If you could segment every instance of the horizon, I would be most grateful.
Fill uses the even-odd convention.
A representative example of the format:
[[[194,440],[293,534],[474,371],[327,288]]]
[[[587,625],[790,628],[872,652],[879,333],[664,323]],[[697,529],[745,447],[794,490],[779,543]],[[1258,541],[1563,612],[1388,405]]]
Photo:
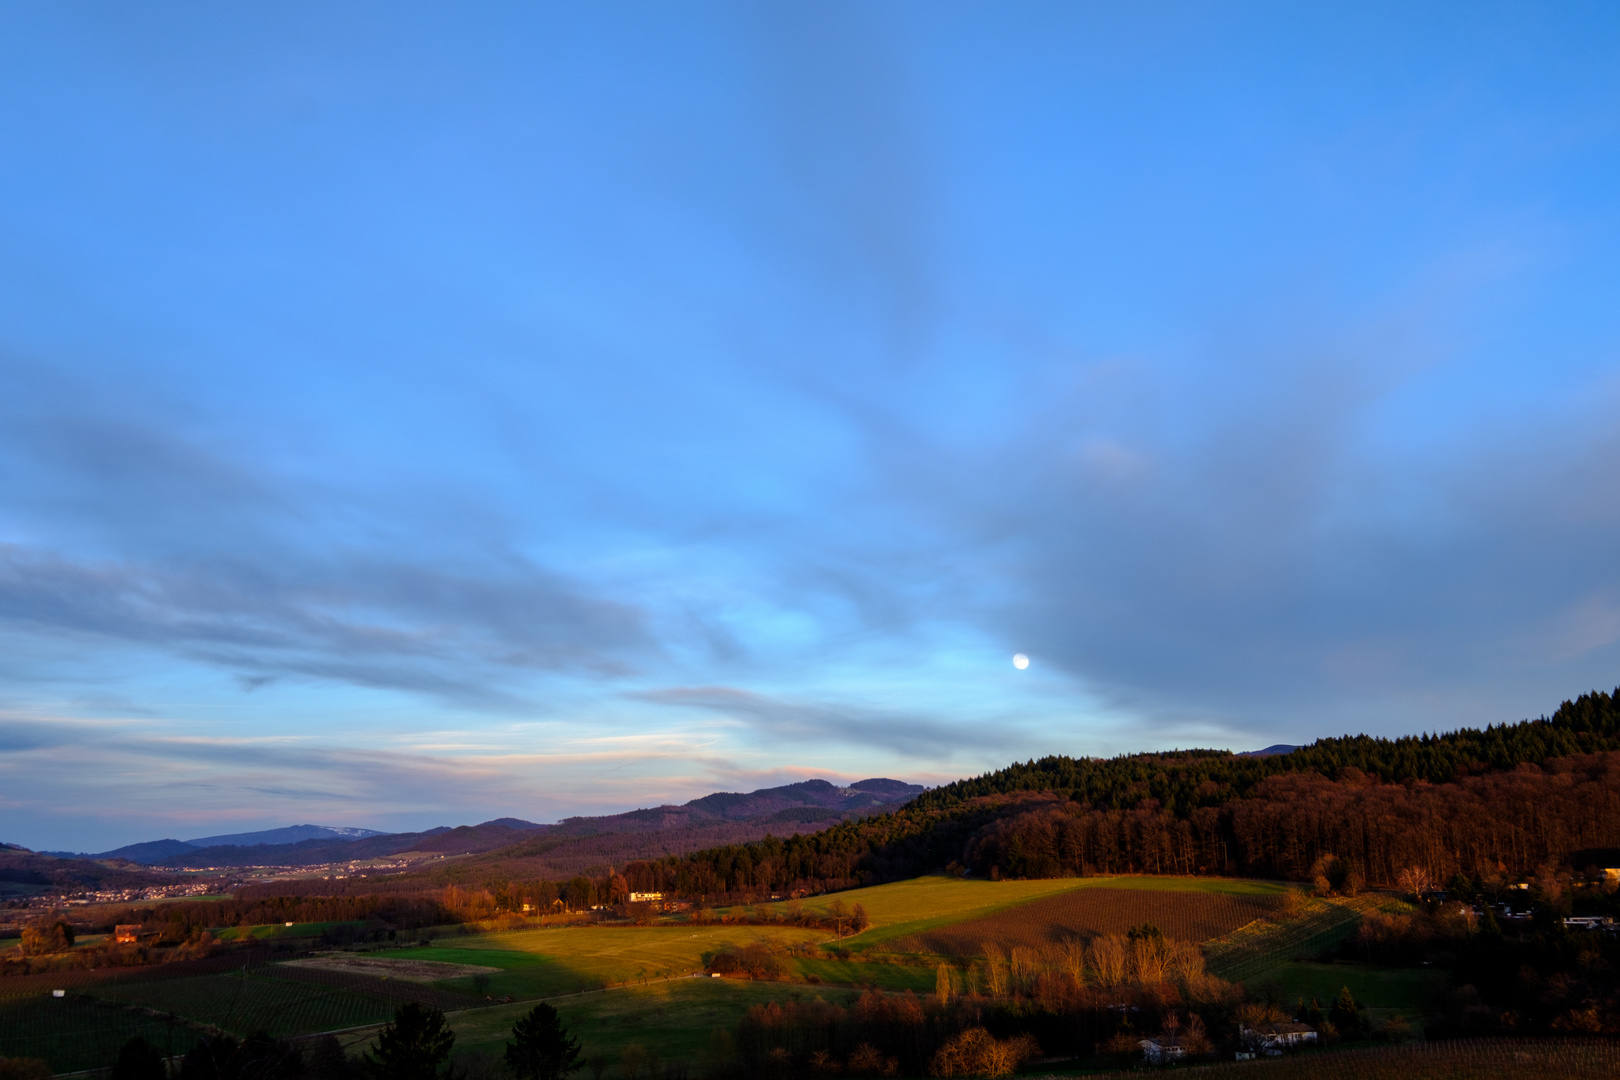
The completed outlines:
[[[348,825],[326,825],[310,822],[300,822],[280,825],[273,824],[250,830],[245,830],[235,833],[221,834],[189,840],[175,837],[153,837],[146,841],[137,841],[133,843],[147,843],[171,841],[195,845],[204,840],[217,840],[221,838],[249,835],[256,833],[303,828],[317,828],[340,832],[361,828]],[[450,825],[442,824],[419,830],[404,830],[423,832],[439,829],[451,830],[462,827],[475,827],[507,820],[519,820],[529,825],[548,826],[563,824],[577,816],[565,817],[549,822],[535,822],[507,815],[476,822],[467,822]],[[661,808],[665,806],[685,804],[661,804],[657,806],[637,806],[625,810],[609,811],[602,815],[590,815],[591,817],[633,813],[641,810]],[[852,783],[862,783],[876,781],[889,781],[909,784],[909,781],[899,781],[890,777],[867,777]],[[119,849],[108,848],[98,852],[79,850],[71,853],[79,856],[102,854]],[[774,788],[764,788],[749,792],[711,792],[706,794],[756,794],[762,791],[778,790]],[[804,781],[795,781],[801,783],[825,778],[811,777]],[[835,785],[841,790],[851,790],[848,786]],[[372,835],[389,835],[382,832],[373,831]],[[57,849],[56,854],[62,853],[68,849]],[[123,843],[120,848],[132,845]]]
[[[719,4],[703,7],[243,10],[17,8],[0,15],[0,476],[0,838],[47,851],[256,830],[297,817],[393,832],[508,816],[548,822],[798,781],[893,776],[930,786],[1050,754],[1105,757],[1191,745],[1228,750],[1515,722],[1620,681],[1620,187],[1620,12],[1601,6],[1112,8]]]
[[[873,776],[838,784],[822,776],[808,776],[798,780],[744,792],[719,791],[709,792],[680,803],[662,803],[654,805],[637,805],[622,809],[604,808],[598,814],[561,816],[552,821],[532,821],[511,815],[503,815],[481,821],[452,824],[441,823],[416,829],[392,830],[371,830],[373,836],[415,832],[428,832],[497,823],[503,820],[517,820],[540,827],[559,825],[578,818],[608,817],[671,806],[681,806],[715,794],[755,794],[818,780],[832,784],[840,790],[851,790],[852,785],[876,781],[895,782],[922,787],[924,791],[993,774],[1004,768],[1019,764],[1016,760],[981,774],[966,775],[945,780],[937,784],[919,784],[898,778]],[[339,831],[366,828],[350,825],[324,825],[308,822],[280,824],[271,821],[238,832],[188,840],[172,837],[152,837],[145,840],[129,841],[99,852],[63,848],[52,850],[50,854],[74,854],[82,857],[103,854],[133,845],[177,840],[182,843],[196,844],[203,840],[262,832],[311,827]],[[1114,760],[1147,754],[1162,754],[1223,752],[1236,756],[1249,756],[1288,752],[1312,747],[1316,742],[1297,744],[1278,743],[1246,751],[1238,751],[1227,748],[1188,746],[1145,751],[1127,751],[1111,756]],[[1395,741],[1408,738],[1419,739],[1459,734],[1465,731],[1487,731],[1496,727],[1547,720],[1550,713],[1544,713],[1540,716],[1487,724],[1477,728],[1463,726],[1442,730],[1425,730],[1373,737]],[[1357,733],[1347,732],[1338,737],[1347,738]],[[1094,755],[1092,760],[1109,760]],[[1620,686],[1614,691],[1620,696]],[[0,837],[0,843],[6,842],[4,837]],[[1599,694],[1607,691],[1593,690]]]

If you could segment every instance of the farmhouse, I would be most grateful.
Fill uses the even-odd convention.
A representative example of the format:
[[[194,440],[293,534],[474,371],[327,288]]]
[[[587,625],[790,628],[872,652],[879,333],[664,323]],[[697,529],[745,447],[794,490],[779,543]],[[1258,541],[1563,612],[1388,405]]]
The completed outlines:
[[[120,924],[115,926],[114,939],[116,944],[135,944],[138,940],[139,924]]]
[[[1167,1036],[1140,1040],[1140,1044],[1146,1064],[1160,1065],[1182,1060],[1186,1055],[1186,1050],[1175,1038]]]
[[[1296,1022],[1285,1022],[1241,1028],[1240,1037],[1245,1046],[1269,1056],[1277,1056],[1287,1049],[1317,1042],[1317,1032],[1312,1026]]]

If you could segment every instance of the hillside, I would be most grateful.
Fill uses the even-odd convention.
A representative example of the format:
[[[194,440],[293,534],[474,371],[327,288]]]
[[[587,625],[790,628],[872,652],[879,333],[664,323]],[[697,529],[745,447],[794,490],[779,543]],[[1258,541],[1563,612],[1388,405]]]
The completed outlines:
[[[988,876],[1037,877],[1095,873],[1229,874],[1306,880],[1318,871],[1388,884],[1406,866],[1419,865],[1440,881],[1455,874],[1524,876],[1582,849],[1620,848],[1620,699],[1596,691],[1564,704],[1550,717],[1441,734],[1388,739],[1360,736],[1325,739],[1286,753],[1248,757],[1211,749],[1141,754],[1109,759],[1048,757],[928,791],[893,811],[779,839],[785,828],[763,839],[634,863],[623,868],[635,889],[719,896],[802,888],[817,890],[903,878],[939,870]],[[559,875],[542,838],[487,853],[454,869],[455,880],[496,886]]]
[[[172,883],[173,878],[127,865],[108,865],[83,858],[65,858],[35,852],[9,844],[0,844],[0,898],[58,891],[135,889]]]
[[[356,839],[340,835],[318,836],[289,843],[254,842],[265,836],[296,834],[303,831],[339,832],[325,827],[298,826],[256,834],[239,834],[209,839],[229,842],[200,846],[195,842],[160,840],[131,845],[86,858],[122,859],[146,865],[185,868],[272,866],[301,867],[371,859],[433,855],[471,855],[504,849],[527,861],[532,876],[565,876],[609,863],[682,854],[708,846],[757,840],[772,832],[797,831],[807,825],[823,826],[886,807],[921,793],[922,786],[877,777],[843,787],[818,779],[745,793],[716,792],[677,806],[663,806],[598,817],[574,817],[549,825],[503,817],[477,825],[393,834],[375,834]]]

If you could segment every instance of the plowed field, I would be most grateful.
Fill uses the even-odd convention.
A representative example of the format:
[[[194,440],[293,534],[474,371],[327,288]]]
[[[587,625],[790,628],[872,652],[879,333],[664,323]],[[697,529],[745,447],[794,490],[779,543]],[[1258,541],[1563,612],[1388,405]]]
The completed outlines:
[[[966,956],[979,954],[987,941],[1007,949],[1015,946],[1034,947],[1056,943],[1070,936],[1088,939],[1101,934],[1123,933],[1135,926],[1150,924],[1159,928],[1168,939],[1199,942],[1224,935],[1272,912],[1277,900],[1272,896],[1209,892],[1093,887],[1073,891],[1019,905],[993,914],[914,934],[891,943],[896,950]]]

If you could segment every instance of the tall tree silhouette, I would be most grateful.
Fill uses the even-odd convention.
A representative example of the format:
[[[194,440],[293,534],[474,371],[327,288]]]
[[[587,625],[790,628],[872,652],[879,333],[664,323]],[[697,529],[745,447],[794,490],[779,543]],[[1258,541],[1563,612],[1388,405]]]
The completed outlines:
[[[567,1034],[555,1009],[550,1004],[540,1003],[513,1025],[513,1041],[506,1044],[505,1061],[509,1068],[523,1080],[558,1080],[581,1066],[578,1041]]]
[[[385,1025],[376,1043],[364,1056],[363,1070],[376,1080],[435,1080],[451,1052],[456,1037],[447,1027],[443,1011],[412,1002],[400,1006],[391,1022]]]

